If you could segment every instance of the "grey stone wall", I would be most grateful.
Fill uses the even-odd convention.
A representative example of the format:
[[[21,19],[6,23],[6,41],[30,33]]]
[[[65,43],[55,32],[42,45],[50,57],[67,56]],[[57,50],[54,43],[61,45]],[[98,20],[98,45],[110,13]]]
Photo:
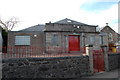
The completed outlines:
[[[70,36],[67,36],[71,33],[65,32],[46,32],[46,38],[45,42],[46,46],[46,53],[53,53],[51,54],[56,53],[54,54],[61,53],[67,53],[68,51],[68,47],[69,49],[68,44],[69,43],[68,40],[69,42],[68,38]],[[54,36],[55,34],[57,37],[56,41],[52,39]],[[54,42],[54,46],[53,44]],[[48,47],[49,47],[49,48],[48,49]]]
[[[46,49],[46,53],[50,53],[54,54],[61,53],[68,53],[69,51],[69,35],[79,35],[80,44],[79,44],[81,49],[80,52],[84,52],[84,49],[85,45],[90,44],[94,45],[93,49],[99,49],[100,43],[100,38],[99,33],[77,33],[75,34],[71,32],[45,32],[46,40],[45,41]],[[53,40],[54,35],[58,36],[57,37],[57,41]],[[91,36],[93,40],[94,39],[95,40],[91,41]],[[104,45],[106,44],[104,41]],[[53,43],[55,44],[57,45],[53,45]],[[83,36],[84,34],[84,38]],[[107,40],[103,40],[105,41]]]
[[[114,54],[108,54],[108,61],[109,69],[110,71],[116,69],[120,68],[120,54],[116,54],[112,53]]]
[[[3,70],[2,77],[5,78],[80,78],[82,76],[91,75],[89,68],[89,61],[88,56],[75,56],[73,57],[62,57],[54,58],[56,57],[52,58],[32,58],[16,59],[7,59],[5,60],[4,58],[2,66],[3,67],[2,72]]]
[[[45,27],[46,29],[46,31],[73,31],[74,30],[78,32],[83,32],[81,31],[88,32],[96,32],[96,27],[88,26],[86,26],[78,24],[79,25],[71,24],[64,24],[50,23],[46,23]],[[74,26],[79,26],[79,28],[75,28]]]

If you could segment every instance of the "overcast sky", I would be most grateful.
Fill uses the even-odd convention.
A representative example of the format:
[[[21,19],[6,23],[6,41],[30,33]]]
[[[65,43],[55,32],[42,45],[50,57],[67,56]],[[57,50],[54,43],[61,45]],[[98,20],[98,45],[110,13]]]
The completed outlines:
[[[62,19],[67,18],[84,23],[92,25],[98,25],[101,27],[105,26],[107,22],[108,24],[109,22],[109,26],[111,26],[117,33],[118,31],[118,1],[120,0],[0,0],[0,18],[5,21],[9,20],[9,18],[13,17],[13,16],[18,18],[19,20],[19,24],[12,30],[18,30],[22,29],[39,24],[44,24],[50,22],[48,21],[54,22],[58,21]]]

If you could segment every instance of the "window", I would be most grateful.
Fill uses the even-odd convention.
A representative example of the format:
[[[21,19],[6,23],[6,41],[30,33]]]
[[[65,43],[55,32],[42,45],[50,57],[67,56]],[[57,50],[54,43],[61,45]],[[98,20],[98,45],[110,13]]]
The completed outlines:
[[[101,36],[99,38],[99,44],[103,44],[102,43],[103,40]]]
[[[58,37],[58,35],[54,34],[52,37],[52,45],[54,46],[58,46],[59,45],[58,40],[59,42]]]
[[[112,33],[109,33],[109,40],[112,41],[113,41],[113,37]]]
[[[15,45],[30,45],[30,36],[15,36]]]
[[[95,38],[96,37],[92,36],[90,38],[90,44],[94,44],[95,40]]]

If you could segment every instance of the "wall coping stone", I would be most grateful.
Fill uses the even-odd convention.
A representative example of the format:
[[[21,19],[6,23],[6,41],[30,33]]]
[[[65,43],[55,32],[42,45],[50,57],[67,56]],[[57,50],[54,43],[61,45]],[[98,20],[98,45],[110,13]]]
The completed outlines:
[[[8,62],[13,63],[19,61],[19,62],[26,61],[36,61],[40,60],[38,61],[42,60],[40,61],[45,60],[54,60],[58,59],[56,60],[61,59],[67,59],[76,58],[80,58],[89,57],[87,55],[85,56],[72,56],[58,57],[46,57],[32,58],[16,58],[6,59],[2,59],[2,63],[10,63]]]
[[[120,53],[114,53],[112,54],[108,54],[108,56],[114,56],[112,55],[116,56],[114,55],[120,55]]]

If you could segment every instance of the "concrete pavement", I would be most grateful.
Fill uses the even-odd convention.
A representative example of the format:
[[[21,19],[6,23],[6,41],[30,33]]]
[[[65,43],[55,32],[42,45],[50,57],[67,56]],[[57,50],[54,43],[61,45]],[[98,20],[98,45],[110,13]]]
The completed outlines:
[[[116,69],[118,70],[107,71],[109,72],[103,72],[97,73],[92,76],[82,77],[85,78],[119,78],[119,80],[120,80],[119,76],[120,78],[120,70]]]

